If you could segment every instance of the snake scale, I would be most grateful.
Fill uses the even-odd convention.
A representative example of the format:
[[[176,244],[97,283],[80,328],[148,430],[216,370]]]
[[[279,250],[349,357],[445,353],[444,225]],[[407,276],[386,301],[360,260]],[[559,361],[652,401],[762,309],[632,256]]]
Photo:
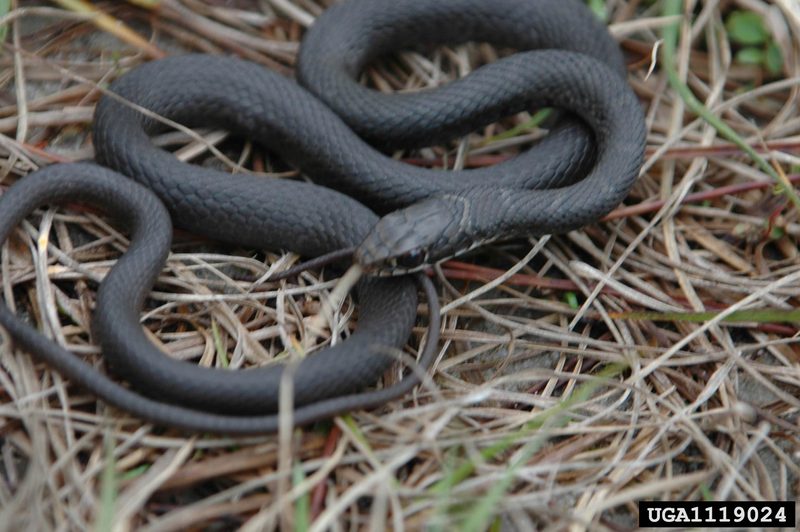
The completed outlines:
[[[623,200],[636,179],[644,154],[645,128],[641,107],[625,80],[625,66],[619,49],[602,24],[577,0],[349,0],[325,10],[304,37],[297,61],[298,84],[256,64],[230,57],[186,54],[144,64],[118,78],[97,106],[93,127],[96,162],[52,165],[21,179],[0,198],[0,240],[5,241],[22,218],[41,205],[78,201],[101,207],[131,233],[131,245],[100,285],[91,331],[112,371],[131,383],[125,388],[68,352],[1,305],[0,321],[19,345],[113,405],[152,422],[197,431],[243,434],[277,431],[279,388],[287,366],[277,365],[239,371],[204,368],[165,357],[145,336],[138,317],[169,252],[173,226],[238,246],[291,250],[307,257],[355,246],[354,259],[372,274],[358,283],[359,322],[348,339],[302,359],[292,370],[295,424],[305,424],[348,410],[377,406],[410,390],[420,379],[413,372],[391,388],[359,392],[379,379],[409,335],[416,317],[417,289],[412,276],[403,275],[498,238],[569,231],[596,220]],[[558,123],[542,141],[513,159],[488,168],[449,172],[413,167],[387,156],[386,150],[426,146],[451,140],[510,114],[545,106],[562,109]],[[149,137],[164,128],[158,116],[186,125],[223,127],[263,145],[309,177],[314,183],[230,174],[179,162],[173,155],[154,146]],[[357,81],[367,65],[386,53],[425,46],[457,44],[478,40],[517,51],[442,87],[413,93],[382,94],[364,87]],[[429,301],[432,330],[439,328],[435,290],[425,276],[416,275]],[[428,342],[418,363],[425,369],[433,362],[436,342]]]

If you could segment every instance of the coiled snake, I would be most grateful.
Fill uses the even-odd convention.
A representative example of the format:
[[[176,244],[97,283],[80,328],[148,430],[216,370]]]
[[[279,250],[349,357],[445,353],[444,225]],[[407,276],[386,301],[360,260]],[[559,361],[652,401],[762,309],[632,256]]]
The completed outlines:
[[[285,367],[280,365],[242,371],[208,369],[167,358],[146,339],[138,316],[168,253],[171,237],[170,217],[176,226],[219,240],[256,248],[284,248],[309,257],[356,245],[355,260],[377,275],[408,273],[498,238],[568,231],[592,222],[616,206],[634,184],[644,153],[645,127],[639,103],[625,82],[622,55],[604,27],[576,0],[350,0],[326,10],[305,36],[298,59],[297,76],[303,86],[252,63],[233,58],[203,55],[177,56],[139,66],[117,80],[97,106],[93,130],[97,162],[50,166],[22,179],[0,199],[0,240],[6,240],[15,225],[39,205],[80,200],[102,207],[132,232],[131,245],[100,286],[92,331],[112,369],[131,384],[136,392],[115,383],[38,332],[1,305],[0,322],[19,344],[110,403],[150,421],[193,430],[243,434],[277,430],[278,390]],[[390,355],[404,344],[416,317],[417,293],[411,277],[368,277],[358,283],[359,317],[357,329],[347,340],[304,359],[293,370],[295,424],[304,424],[345,410],[375,406],[409,390],[419,380],[412,373],[394,387],[356,394],[377,380],[394,358]],[[384,154],[381,149],[419,147],[452,139],[512,113],[548,105],[568,112],[544,140],[516,158],[486,169],[445,172],[409,166]],[[149,136],[161,127],[151,113],[186,125],[225,127],[263,144],[314,180],[315,184],[224,173],[183,163],[151,143]],[[384,53],[424,45],[454,44],[480,40],[519,50],[442,88],[387,96],[365,88],[356,80],[367,64]],[[419,364],[430,365],[435,346],[429,343]],[[431,305],[432,326],[438,330],[438,307]],[[422,282],[428,299],[436,301],[430,282]]]

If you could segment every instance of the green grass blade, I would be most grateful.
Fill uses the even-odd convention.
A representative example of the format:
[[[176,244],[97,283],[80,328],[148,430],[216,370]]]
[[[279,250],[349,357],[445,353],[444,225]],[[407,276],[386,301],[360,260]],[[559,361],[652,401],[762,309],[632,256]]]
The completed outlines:
[[[590,380],[577,387],[570,396],[563,399],[555,406],[541,413],[514,433],[483,449],[479,453],[482,460],[488,461],[497,457],[522,440],[529,440],[518,453],[517,458],[504,473],[503,479],[492,487],[471,510],[459,529],[469,531],[485,530],[491,521],[494,508],[507,491],[518,469],[523,466],[545,441],[546,438],[535,433],[545,425],[558,427],[566,425],[570,421],[569,409],[588,400],[597,389],[609,380],[626,370],[628,366],[621,364],[609,364]],[[452,489],[473,474],[478,464],[472,461],[466,461],[452,469],[438,482],[429,489],[429,493],[437,496],[441,502],[436,506],[445,508]]]
[[[534,115],[527,121],[521,124],[519,124],[503,132],[488,138],[480,144],[487,145],[500,140],[505,140],[527,132],[539,126],[543,121],[549,117],[552,112],[552,108],[543,108],[534,113]]]
[[[735,311],[724,317],[721,321],[726,322],[786,323],[800,323],[800,309],[785,310],[781,309],[750,309],[748,310]],[[716,311],[709,311],[705,312],[633,312],[611,313],[610,316],[615,319],[643,320],[654,321],[672,321],[697,323],[710,321],[721,313]]]
[[[223,342],[222,336],[219,329],[218,325],[215,319],[212,319],[212,336],[217,356],[221,363],[223,367],[227,368],[229,366],[229,362],[226,349]]]
[[[676,69],[676,52],[680,27],[680,21],[665,26],[663,33],[664,39],[661,51],[662,55],[662,66],[672,87],[680,96],[687,106],[691,110],[717,130],[721,136],[731,141],[751,157],[761,169],[781,185],[781,189],[799,212],[800,210],[800,200],[789,182],[782,176],[754,149],[748,144],[726,123],[720,118],[712,113],[701,101],[696,98],[690,89],[680,78]],[[664,6],[664,17],[683,16],[683,0],[666,0]]]
[[[310,507],[310,493],[307,491],[295,500],[294,519],[294,530],[298,532],[306,532],[310,527],[310,516],[311,512]],[[293,468],[293,482],[295,486],[299,485],[306,479],[302,467],[297,462]]]
[[[0,0],[0,17],[4,16],[10,12],[11,0]],[[7,34],[7,25],[2,25],[0,28],[0,44],[4,42],[6,38]]]
[[[100,489],[100,503],[99,512],[96,519],[94,530],[98,532],[110,532],[112,529],[118,490],[118,479],[116,473],[116,461],[114,455],[114,442],[110,430],[107,430],[104,437],[104,451],[106,462],[102,473]]]
[[[494,514],[494,510],[508,491],[518,472],[542,446],[548,437],[544,434],[536,436],[521,448],[512,464],[506,469],[501,480],[497,482],[469,513],[461,529],[467,532],[480,532],[487,529]],[[574,406],[587,402],[600,386],[606,384],[608,380],[624,371],[627,366],[615,364],[611,364],[602,369],[595,377],[577,387],[571,395],[561,401],[555,406],[542,414],[543,419],[540,426],[562,427],[566,425],[571,418],[569,412]]]

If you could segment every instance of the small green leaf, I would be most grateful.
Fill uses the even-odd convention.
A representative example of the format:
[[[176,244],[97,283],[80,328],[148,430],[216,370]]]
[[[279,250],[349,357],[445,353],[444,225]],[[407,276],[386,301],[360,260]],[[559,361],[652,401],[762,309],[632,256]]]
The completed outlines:
[[[764,64],[769,73],[776,76],[781,74],[783,70],[784,64],[782,52],[775,42],[771,40],[766,49]]]
[[[770,231],[769,238],[772,240],[776,240],[782,238],[786,234],[785,230],[781,227],[775,226],[773,226]]]
[[[578,309],[579,305],[577,297],[574,292],[569,291],[564,294],[564,298],[567,304],[573,309]]]
[[[734,11],[727,17],[726,26],[730,39],[737,44],[746,45],[756,45],[763,44],[767,41],[769,34],[766,30],[760,15],[754,12],[746,11]]]
[[[607,16],[605,2],[604,0],[587,0],[587,4],[590,9],[601,21],[606,22],[607,20]]]
[[[758,48],[750,47],[739,49],[739,51],[735,54],[735,61],[742,64],[756,65],[760,65],[764,62],[765,56],[764,51]]]
[[[735,236],[740,237],[747,235],[750,231],[752,227],[748,224],[740,223],[734,226],[731,233]],[[783,192],[777,191],[773,191],[774,194],[779,195]]]

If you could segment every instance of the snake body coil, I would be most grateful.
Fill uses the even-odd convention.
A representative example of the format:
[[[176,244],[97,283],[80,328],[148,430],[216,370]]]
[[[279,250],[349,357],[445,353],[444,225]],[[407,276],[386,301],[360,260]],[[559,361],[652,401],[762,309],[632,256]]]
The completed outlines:
[[[161,200],[176,226],[223,241],[256,248],[284,248],[312,257],[344,247],[359,246],[355,258],[374,273],[411,271],[499,237],[567,231],[597,219],[619,203],[633,184],[642,160],[645,132],[639,103],[623,79],[624,65],[615,43],[586,8],[574,0],[455,0],[426,2],[410,0],[350,0],[326,11],[304,38],[298,62],[298,78],[309,90],[257,65],[239,59],[200,55],[174,57],[141,65],[117,80],[96,108],[94,138],[97,161],[140,184],[93,164],[55,165],[23,179],[0,200],[0,240],[33,208],[51,202],[82,200],[105,207],[133,231],[131,246],[101,285],[92,329],[111,367],[146,397],[117,385],[36,332],[0,305],[0,321],[19,343],[111,403],[155,422],[202,431],[248,433],[276,430],[277,400],[283,365],[236,372],[203,368],[166,358],[145,338],[138,315],[169,250],[170,219],[151,191]],[[303,360],[293,372],[295,423],[307,423],[345,410],[373,406],[406,391],[418,381],[410,376],[395,387],[362,394],[353,393],[376,381],[393,359],[386,354],[404,345],[416,316],[416,292],[410,278],[372,279],[359,283],[359,327],[346,341]],[[506,163],[482,170],[446,172],[410,167],[385,155],[378,148],[416,147],[452,139],[507,115],[540,106],[556,106],[571,113],[538,145]],[[419,45],[454,44],[470,40],[484,41],[521,50],[440,89],[413,94],[382,95],[362,87],[355,81],[368,62],[387,52]],[[182,163],[153,145],[149,136],[163,127],[156,115],[189,126],[225,127],[269,147],[321,185],[223,173]],[[421,365],[431,363],[433,349],[428,345]],[[423,285],[429,298],[436,299],[429,282]],[[432,324],[439,316],[432,306]]]

